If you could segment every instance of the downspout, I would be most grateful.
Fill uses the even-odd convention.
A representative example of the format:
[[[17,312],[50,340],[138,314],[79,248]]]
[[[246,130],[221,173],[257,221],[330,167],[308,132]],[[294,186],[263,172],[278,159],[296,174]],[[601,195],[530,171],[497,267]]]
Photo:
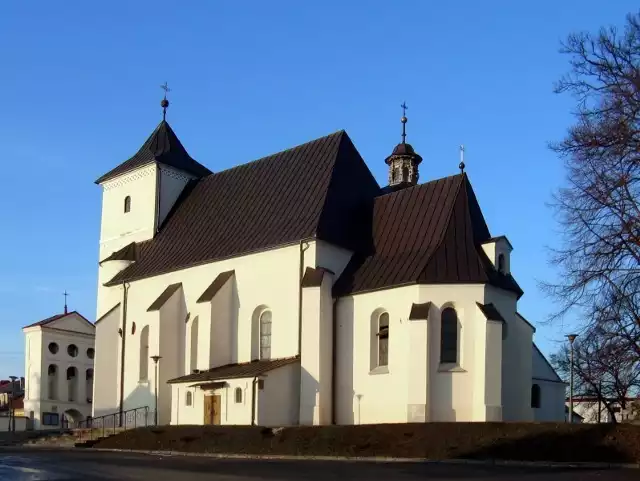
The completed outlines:
[[[119,415],[119,426],[122,427],[123,423],[123,414],[124,392],[125,355],[126,340],[127,324],[127,306],[129,283],[123,280],[123,311],[121,352],[120,386]]]
[[[256,386],[258,381],[258,377],[257,376],[253,378],[252,385],[252,400],[251,421],[251,425],[254,426],[256,425],[255,418],[256,420]]]
[[[337,299],[334,298],[332,306],[332,380],[331,387],[332,385],[331,398],[331,416],[333,425],[337,424],[336,418],[337,392],[337,323]]]

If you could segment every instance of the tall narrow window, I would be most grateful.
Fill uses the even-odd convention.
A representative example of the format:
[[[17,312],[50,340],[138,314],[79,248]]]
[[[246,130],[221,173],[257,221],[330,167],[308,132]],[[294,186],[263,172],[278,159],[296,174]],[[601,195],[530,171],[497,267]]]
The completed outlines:
[[[541,390],[539,385],[538,384],[534,384],[532,385],[531,394],[531,407],[534,408],[540,408],[541,402]]]
[[[196,315],[191,324],[190,333],[190,372],[194,372],[197,368],[198,350],[198,327],[199,323]]]
[[[87,369],[85,375],[87,403],[91,404],[92,403],[93,391],[93,382],[94,372],[92,368],[88,368],[90,369]]]
[[[147,324],[142,330],[140,335],[139,358],[139,366],[140,370],[139,375],[139,380],[144,381],[148,380],[149,352],[149,327]]]
[[[409,177],[409,171],[408,167],[404,166],[402,169],[403,176],[402,181],[407,182],[410,180]]]
[[[48,399],[53,400],[58,400],[58,367],[54,364],[48,365]]]
[[[271,339],[272,317],[271,311],[265,310],[260,316],[260,359],[267,359],[267,360],[271,358]]]
[[[188,406],[192,406],[192,401],[193,403],[192,397],[192,393],[191,391],[187,391],[185,397],[185,405]]]
[[[242,403],[242,399],[243,395],[242,388],[238,387],[235,390],[235,403]]]
[[[389,330],[389,314],[386,312],[382,312],[378,318],[378,330],[377,335],[378,355],[377,362],[378,366],[388,366],[388,352]]]
[[[498,270],[499,272],[504,274],[505,272],[505,262],[504,253],[503,255],[502,253],[498,255]]]
[[[126,213],[130,212],[131,206],[131,198],[130,196],[126,196],[124,200],[124,213]]]
[[[441,316],[441,348],[440,359],[441,363],[454,363],[458,362],[458,320],[456,310],[449,307],[444,309]]]
[[[67,380],[68,394],[67,398],[69,402],[77,402],[78,380],[78,373],[77,368],[72,366],[67,369],[66,376]]]

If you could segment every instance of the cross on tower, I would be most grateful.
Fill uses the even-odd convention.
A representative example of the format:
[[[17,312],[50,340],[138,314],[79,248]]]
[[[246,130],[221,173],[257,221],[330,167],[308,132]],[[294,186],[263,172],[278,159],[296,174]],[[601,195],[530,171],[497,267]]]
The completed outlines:
[[[69,295],[66,290],[65,290],[63,294],[64,296],[65,301],[64,302],[64,314],[67,314],[68,312],[67,302],[67,298]]]
[[[401,104],[401,108],[403,109],[403,117],[407,116],[406,115],[406,111],[408,108],[405,101],[404,103],[403,101],[403,104]]]
[[[160,86],[164,91],[164,97],[162,101],[161,102],[161,106],[163,109],[163,121],[166,120],[166,112],[168,105],[169,107],[169,102],[167,99],[167,93],[171,91],[171,90],[168,86],[166,80],[164,84]]]
[[[401,119],[402,127],[402,142],[404,145],[406,138],[406,124],[407,122],[406,111],[408,108],[405,101],[401,104],[401,108],[403,109],[403,115]]]

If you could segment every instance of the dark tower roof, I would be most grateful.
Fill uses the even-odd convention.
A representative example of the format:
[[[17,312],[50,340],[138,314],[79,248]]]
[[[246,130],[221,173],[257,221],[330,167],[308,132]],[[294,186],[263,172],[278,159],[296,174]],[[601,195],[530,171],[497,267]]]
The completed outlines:
[[[385,159],[385,163],[390,164],[394,156],[410,156],[414,157],[414,161],[417,166],[422,161],[422,157],[416,153],[414,149],[410,144],[406,143],[401,143],[396,145],[392,152],[392,154]]]
[[[164,120],[161,122],[135,155],[126,161],[97,179],[95,183],[99,184],[120,175],[142,166],[156,162],[187,172],[194,175],[199,178],[211,174],[211,171],[193,159],[187,152],[173,130],[167,122]]]

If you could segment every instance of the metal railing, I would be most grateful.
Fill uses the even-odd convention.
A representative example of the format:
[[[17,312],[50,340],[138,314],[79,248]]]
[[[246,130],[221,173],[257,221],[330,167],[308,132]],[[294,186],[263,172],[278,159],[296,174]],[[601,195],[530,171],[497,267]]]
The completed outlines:
[[[148,406],[144,406],[124,411],[105,415],[87,419],[73,424],[69,428],[74,429],[80,441],[95,439],[138,427],[153,425],[154,416],[154,412],[150,410]]]

